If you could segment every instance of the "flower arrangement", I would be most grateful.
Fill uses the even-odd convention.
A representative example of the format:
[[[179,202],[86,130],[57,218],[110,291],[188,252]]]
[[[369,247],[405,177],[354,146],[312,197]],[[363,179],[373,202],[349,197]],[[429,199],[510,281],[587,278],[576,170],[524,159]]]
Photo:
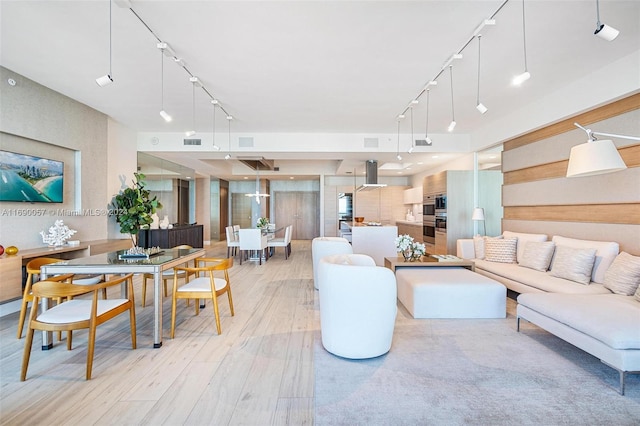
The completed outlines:
[[[397,252],[401,252],[406,262],[407,261],[412,261],[420,259],[425,253],[425,245],[422,243],[414,241],[414,238],[406,234],[404,234],[397,237],[395,241]]]
[[[265,217],[260,217],[257,221],[257,225],[256,223],[257,228],[266,228],[269,224],[269,219]]]
[[[73,235],[78,231],[72,230],[68,226],[64,225],[62,220],[56,220],[53,226],[50,227],[47,236],[42,230],[40,233],[44,242],[50,246],[60,246],[64,245],[65,241],[69,239]]]

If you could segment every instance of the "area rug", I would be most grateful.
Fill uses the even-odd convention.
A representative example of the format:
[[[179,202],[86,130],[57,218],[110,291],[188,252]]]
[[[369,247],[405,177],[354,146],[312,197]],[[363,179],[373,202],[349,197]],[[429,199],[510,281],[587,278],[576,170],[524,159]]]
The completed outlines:
[[[473,320],[399,320],[396,326],[392,347],[388,354],[369,360],[348,360],[330,354],[322,347],[320,332],[315,335],[315,425],[618,425],[640,425],[640,375],[627,375],[626,395],[622,396],[617,392],[618,373],[590,355],[530,324],[524,325],[520,333],[515,331],[515,318]]]

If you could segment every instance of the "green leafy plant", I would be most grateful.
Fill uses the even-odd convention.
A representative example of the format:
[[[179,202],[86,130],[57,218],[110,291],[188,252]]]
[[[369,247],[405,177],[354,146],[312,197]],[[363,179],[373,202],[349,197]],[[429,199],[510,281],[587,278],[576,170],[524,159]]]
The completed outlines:
[[[260,217],[257,221],[257,222],[256,226],[259,228],[263,228],[268,226],[269,224],[269,219],[265,217]]]
[[[158,208],[162,208],[162,204],[158,201],[156,195],[152,198],[149,190],[145,189],[145,175],[140,173],[134,173],[133,186],[123,190],[118,194],[114,196],[113,203],[117,223],[120,225],[120,232],[129,234],[132,240],[134,246],[137,246],[137,235],[141,227],[151,224],[153,220],[152,216]]]

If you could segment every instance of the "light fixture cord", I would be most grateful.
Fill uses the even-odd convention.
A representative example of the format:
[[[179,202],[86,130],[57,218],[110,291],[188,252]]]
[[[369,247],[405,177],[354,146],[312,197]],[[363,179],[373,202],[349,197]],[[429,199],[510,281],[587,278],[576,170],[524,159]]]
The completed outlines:
[[[480,103],[480,73],[481,53],[481,39],[482,35],[480,33],[477,37],[478,41],[478,61],[477,82],[477,105],[481,104]]]
[[[596,0],[597,14],[597,28],[600,28],[601,24],[600,19],[599,6],[599,2],[600,1]]]
[[[425,134],[425,138],[428,138],[429,118],[429,103],[430,93],[430,89],[427,89],[427,95],[426,114],[426,119]]]
[[[164,53],[161,49],[160,51],[161,63],[161,110],[164,111],[164,78],[163,61]]]
[[[414,146],[414,138],[413,119],[413,107],[411,107],[410,112],[411,133],[411,148],[415,147]]]
[[[216,106],[217,105],[213,104],[213,130],[212,128],[213,133],[212,134],[213,146],[215,149],[216,144],[215,143],[215,133],[216,115]]]
[[[451,98],[452,117],[452,121],[455,121],[454,102],[453,83],[453,77],[452,70],[453,66],[451,65],[449,66],[450,72],[450,78]]]
[[[192,130],[195,131],[195,83],[192,83],[192,109],[193,125]]]
[[[231,120],[228,119],[228,153],[230,156],[231,149],[230,151],[231,137]]]
[[[400,136],[400,120],[397,120],[397,156],[399,156],[399,152]]]
[[[109,24],[110,28],[109,41],[109,75],[112,79],[113,78],[112,69],[112,0],[110,0],[109,3],[110,7],[109,8]]]
[[[525,9],[525,0],[523,0],[522,3],[522,11],[523,31],[523,36],[524,58],[525,72],[529,71],[528,70],[527,61],[526,38],[526,30]]]

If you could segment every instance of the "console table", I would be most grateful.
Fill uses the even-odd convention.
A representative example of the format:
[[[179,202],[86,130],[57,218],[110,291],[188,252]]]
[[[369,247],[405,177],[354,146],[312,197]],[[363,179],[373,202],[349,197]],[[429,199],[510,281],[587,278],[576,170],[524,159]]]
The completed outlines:
[[[184,225],[182,226],[175,226],[170,229],[158,229],[140,230],[138,237],[138,246],[146,248],[154,247],[167,248],[172,248],[181,245],[189,245],[195,248],[203,248],[203,225]]]

